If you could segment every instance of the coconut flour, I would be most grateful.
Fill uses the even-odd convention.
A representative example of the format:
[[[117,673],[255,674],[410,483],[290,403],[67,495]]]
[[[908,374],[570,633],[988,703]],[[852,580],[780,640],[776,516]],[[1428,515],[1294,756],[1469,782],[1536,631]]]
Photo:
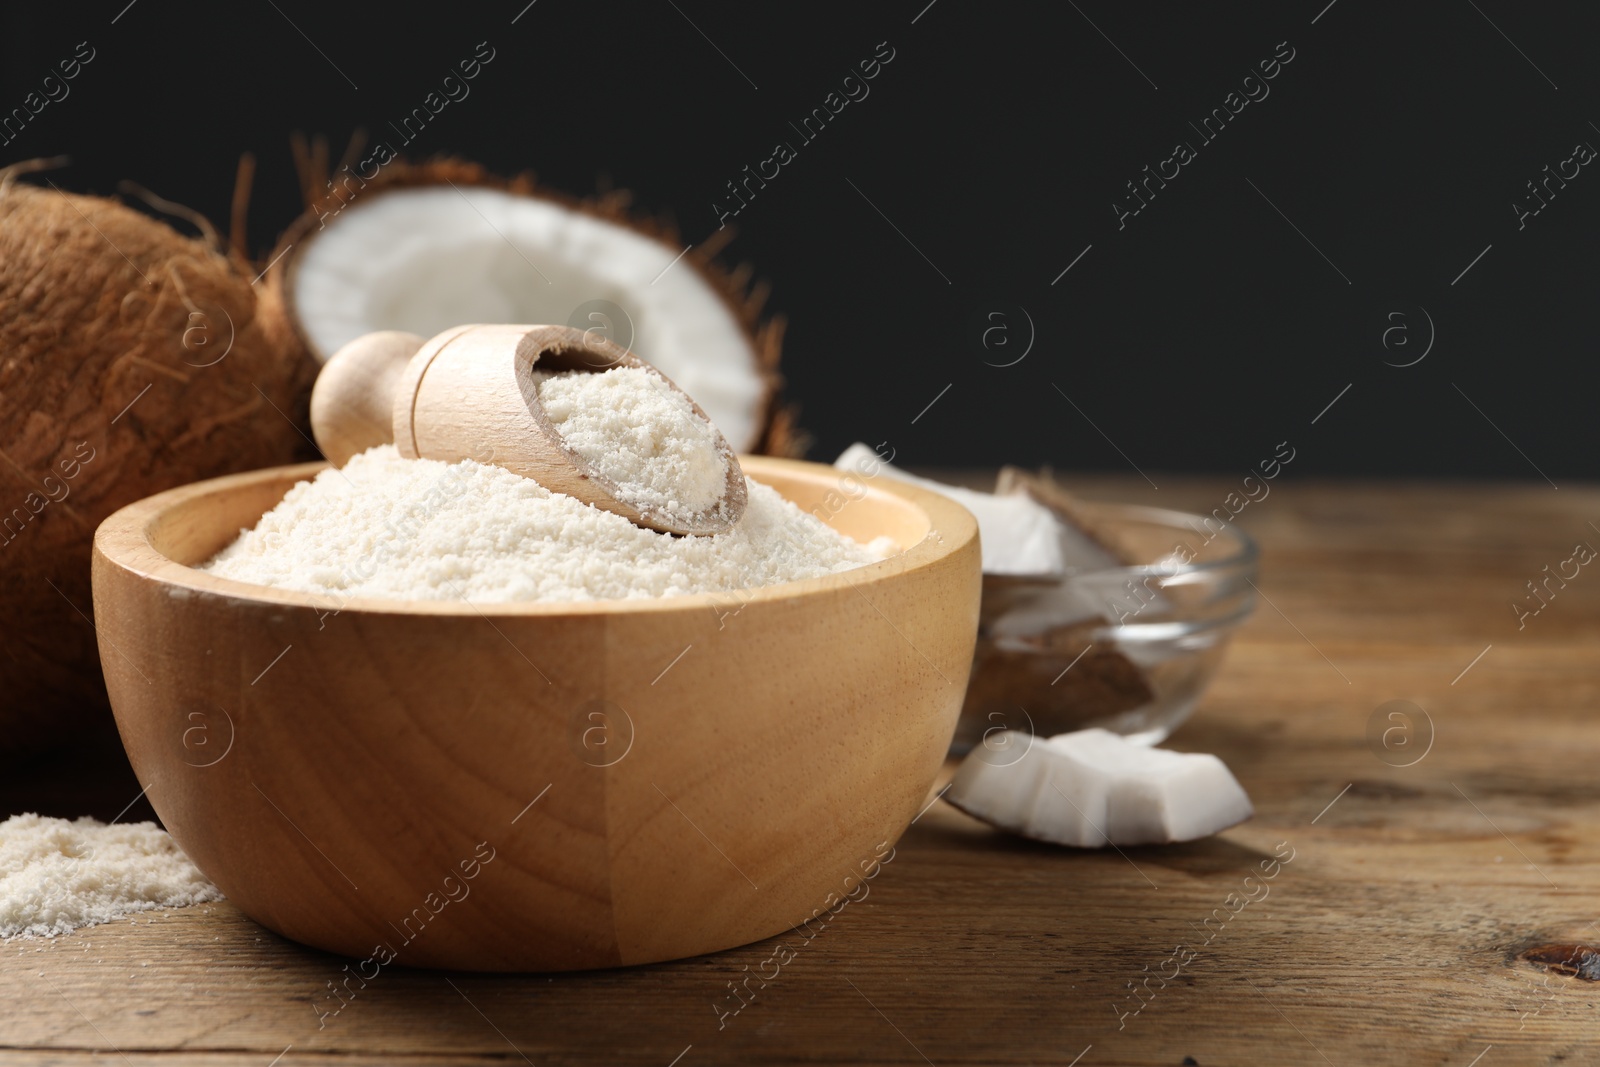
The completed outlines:
[[[22,936],[50,937],[157,908],[183,906],[222,899],[222,894],[193,865],[164,830],[150,822],[108,826],[86,816],[75,821],[23,813],[0,822],[0,939]]]
[[[730,531],[716,535],[678,537],[646,529],[498,467],[467,460],[453,464],[401,458],[392,446],[379,446],[353,458],[342,470],[328,470],[292,488],[281,502],[202,568],[224,578],[313,593],[428,600],[463,599],[484,602],[634,598],[728,591],[821,576],[872,562],[895,550],[886,538],[865,546],[838,533],[764,485],[748,481],[748,504],[742,520]]]
[[[567,445],[622,489],[625,498],[634,505],[680,516],[693,516],[709,511],[722,501],[727,483],[728,457],[719,446],[719,435],[708,420],[697,413],[687,398],[656,374],[639,367],[617,367],[602,372],[570,371],[546,374],[535,371],[541,405]]]

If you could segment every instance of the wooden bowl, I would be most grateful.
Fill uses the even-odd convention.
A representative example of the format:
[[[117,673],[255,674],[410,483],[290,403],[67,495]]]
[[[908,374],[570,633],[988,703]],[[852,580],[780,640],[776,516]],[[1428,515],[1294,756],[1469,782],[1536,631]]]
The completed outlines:
[[[224,580],[195,570],[321,464],[268,469],[184,486],[122,508],[101,525],[94,540],[94,603],[103,665],[121,737],[151,802],[180,846],[244,913],[293,940],[370,961],[477,970],[559,970],[645,963],[725,949],[782,932],[830,907],[870,876],[924,802],[952,737],[972,660],[980,597],[979,546],[973,517],[944,497],[886,479],[845,487],[832,467],[749,457],[745,472],[856,539],[890,536],[904,552],[843,574],[736,593],[589,603],[485,604],[330,598]]]

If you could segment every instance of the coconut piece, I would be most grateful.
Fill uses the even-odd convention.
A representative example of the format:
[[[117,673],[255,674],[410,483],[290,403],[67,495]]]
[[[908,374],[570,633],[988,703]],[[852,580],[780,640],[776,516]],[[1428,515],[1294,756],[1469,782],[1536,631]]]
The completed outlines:
[[[1066,539],[1089,545],[1116,558],[1116,566],[1179,567],[1182,562],[1168,544],[1152,540],[1152,534],[1103,522],[1078,498],[1055,481],[1048,467],[1035,474],[1012,466],[1002,467],[997,480],[996,495],[1023,495],[1050,509],[1067,533]],[[1074,643],[1089,602],[1102,600],[1081,587],[1022,589],[1007,597],[994,622],[986,628],[1003,646],[1030,640],[1052,646]],[[1103,645],[1090,656],[1105,654],[1121,660],[1119,664],[1100,663],[1098,675],[1088,674],[1071,682],[1074,707],[1115,707],[1111,714],[1137,707],[1155,698],[1146,671],[1186,651],[1167,642],[1159,645],[1119,641],[1114,650]],[[1171,609],[1169,600],[1147,580],[1144,591],[1109,591],[1128,606],[1145,601],[1140,613],[1160,614]],[[1064,641],[1044,636],[1054,628],[1065,628]],[[1105,603],[1098,604],[1095,614],[1105,617]],[[1107,617],[1106,622],[1114,624],[1121,620]],[[1150,562],[1164,551],[1170,554]]]
[[[1136,558],[1114,552],[1108,535],[1053,481],[1034,486],[1035,477],[1015,468],[1004,468],[999,494],[990,494],[919,478],[881,461],[870,447],[856,442],[836,459],[835,467],[865,475],[879,473],[945,494],[970,509],[979,520],[984,572],[979,641],[963,710],[967,718],[982,720],[989,712],[1038,705],[1041,694],[1048,694],[1051,718],[1091,722],[1132,711],[1157,697],[1144,671],[1118,649],[1095,636],[1114,620],[1107,617],[1107,602],[1083,583],[1064,580],[1076,575],[1120,568]],[[1149,603],[1160,611],[1159,595]]]
[[[1181,753],[1145,746],[1106,730],[1090,729],[1044,738],[1009,731],[970,753],[962,764],[944,797],[958,808],[998,828],[1030,838],[1086,848],[1182,842],[1209,836],[1250,818],[1254,811],[1246,793],[1222,761],[1213,755]]]
[[[835,460],[835,468],[863,474],[871,471],[939,493],[965,506],[979,522],[983,573],[1056,579],[1068,573],[1068,562],[1062,553],[1061,526],[1049,509],[1023,495],[1000,496],[920,478],[881,461],[873,450],[860,442],[851,445]]]
[[[1050,509],[1060,522],[1080,537],[1112,556],[1123,566],[1178,564],[1178,558],[1168,543],[1162,543],[1165,534],[1129,528],[1104,521],[1078,497],[1054,480],[1052,469],[1046,466],[1036,473],[1007,465],[998,472],[996,495],[1025,495]]]
[[[1056,483],[1048,467],[1035,474],[1013,466],[1001,467],[994,492],[1000,496],[1024,496],[1049,509],[1068,532],[1067,536],[1075,544],[1084,546],[1084,551],[1109,557],[1114,561],[1100,568],[1134,565],[1146,561],[1138,547],[1116,528],[1099,521],[1076,496]]]
[[[1051,468],[1045,467],[1035,474],[1009,465],[1000,469],[995,490],[997,495],[1026,495],[1050,509],[1061,523],[1080,537],[1112,556],[1123,566],[1182,566],[1182,560],[1161,532],[1134,529],[1105,522],[1077,496],[1055,481]]]
[[[1056,505],[1072,499],[1052,482],[1040,486],[1042,499],[1029,490],[1033,477],[1013,467],[1001,483],[1004,493],[990,494],[920,478],[881,461],[869,446],[855,442],[838,457],[834,467],[867,476],[880,473],[947,495],[972,511],[979,521],[984,570],[979,639],[962,714],[971,721],[984,721],[992,710],[1008,716],[1017,707],[1038,707],[1042,694],[1047,695],[1051,719],[1083,722],[1103,720],[1148,704],[1157,697],[1145,672],[1129,658],[1097,635],[1109,624],[1106,601],[1071,576],[1120,568],[1132,560],[1110,549],[1101,530],[1077,509],[1057,510]]]
[[[767,289],[751,286],[749,269],[728,272],[712,258],[731,230],[688,250],[672,227],[630,213],[626,193],[582,201],[536,186],[529,177],[502,181],[473,164],[448,160],[416,165],[390,161],[371,182],[343,173],[283,237],[271,278],[308,347],[322,361],[357,336],[380,330],[401,330],[427,337],[461,324],[479,322],[551,323],[595,331],[650,361],[695,399],[737,450],[793,455],[803,451],[790,411],[776,405],[782,321],[760,319]]]
[[[99,650],[91,623],[90,544],[97,525],[115,509],[152,493],[192,481],[311,457],[300,430],[315,369],[272,297],[251,286],[257,268],[115,201],[19,183],[14,169],[0,172],[0,456],[0,601],[6,609],[0,623],[0,757],[50,741],[69,742],[87,719],[106,709]]]
[[[1087,848],[1106,845],[1107,804],[1112,784],[1111,776],[1092,764],[1081,764],[1049,749],[1045,739],[1009,731],[986,740],[994,746],[977,748],[965,759],[944,796],[957,808],[993,826],[1039,840]],[[991,750],[1006,753],[999,760],[988,757]]]

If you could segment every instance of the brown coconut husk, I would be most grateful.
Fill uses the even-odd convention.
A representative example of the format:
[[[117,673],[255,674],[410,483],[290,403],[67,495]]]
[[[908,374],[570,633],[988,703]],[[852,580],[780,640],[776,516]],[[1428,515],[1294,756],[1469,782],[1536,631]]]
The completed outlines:
[[[166,488],[218,475],[292,461],[305,451],[306,404],[316,369],[273,293],[252,287],[253,266],[113,200],[18,182],[34,164],[0,170],[0,605],[0,759],[53,742],[62,743],[107,708],[90,600],[90,546],[97,524],[115,509]]]
[[[309,147],[297,137],[294,151],[306,210],[283,235],[274,251],[266,283],[287,311],[303,346],[314,348],[295,315],[291,295],[298,257],[324,227],[337,226],[338,210],[399,189],[448,184],[482,187],[552,201],[566,208],[621,225],[668,246],[675,254],[685,244],[674,222],[634,211],[631,192],[610,189],[583,199],[539,184],[530,171],[506,179],[478,164],[449,156],[418,163],[394,158],[369,182],[352,175],[340,178],[340,190],[330,189],[330,181],[353,162],[363,144],[357,135],[330,176],[326,143],[318,137]],[[749,263],[728,269],[717,258],[735,233],[731,227],[716,231],[685,255],[682,262],[692,266],[722,298],[748,336],[766,387],[760,434],[754,450],[759,454],[796,457],[804,455],[810,439],[797,427],[797,409],[781,400],[782,380],[779,368],[785,321],[782,315],[763,315],[771,287],[756,279]],[[351,191],[343,192],[347,181],[361,183]]]

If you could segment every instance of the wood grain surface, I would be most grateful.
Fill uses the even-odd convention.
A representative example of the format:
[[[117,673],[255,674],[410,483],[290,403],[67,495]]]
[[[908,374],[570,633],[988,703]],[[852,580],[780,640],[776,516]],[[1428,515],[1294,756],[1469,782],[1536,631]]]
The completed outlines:
[[[363,1063],[706,1064],[1333,1064],[1499,1065],[1594,1062],[1600,1042],[1600,961],[1580,950],[1599,941],[1600,803],[1594,706],[1600,691],[1600,576],[1584,568],[1520,629],[1512,604],[1583,541],[1600,547],[1600,491],[1539,486],[1300,484],[1284,479],[1239,518],[1263,543],[1262,602],[1194,718],[1173,737],[1173,747],[1220,753],[1254,797],[1256,818],[1216,839],[1175,847],[1082,853],[1004,838],[937,802],[916,822],[861,898],[821,928],[683,962],[585,974],[494,977],[388,968],[320,1028],[316,1004],[347,961],[292,944],[254,925],[226,903],[152,914],[49,941],[0,944],[0,1063],[228,1064]],[[51,765],[4,782],[4,809],[114,815],[140,787],[106,750],[85,739]],[[1235,486],[1227,481],[1072,479],[1089,496],[1208,510]],[[1289,855],[1261,894],[1242,881],[1265,859]],[[1395,700],[1412,701],[1408,731],[1382,738]]]

